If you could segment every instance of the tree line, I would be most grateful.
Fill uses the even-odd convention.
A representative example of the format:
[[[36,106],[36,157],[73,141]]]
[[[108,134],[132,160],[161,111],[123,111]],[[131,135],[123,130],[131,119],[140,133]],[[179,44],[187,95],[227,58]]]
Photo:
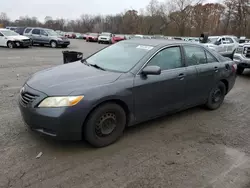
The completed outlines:
[[[115,15],[98,15],[82,14],[79,19],[72,20],[62,19],[64,18],[56,19],[49,16],[45,17],[44,22],[40,22],[36,17],[22,16],[16,20],[9,20],[7,13],[0,13],[0,24],[4,24],[6,26],[21,26],[44,27],[62,31],[86,33],[87,32],[101,32],[103,31],[115,33],[126,34],[166,35],[173,36],[198,36],[203,32],[207,32],[211,35],[222,35],[226,34],[250,37],[250,23],[247,21],[250,20],[250,4],[249,0],[226,0],[222,3],[203,3],[202,0],[174,0],[163,2],[156,0],[151,0],[145,8],[138,10],[127,10]]]

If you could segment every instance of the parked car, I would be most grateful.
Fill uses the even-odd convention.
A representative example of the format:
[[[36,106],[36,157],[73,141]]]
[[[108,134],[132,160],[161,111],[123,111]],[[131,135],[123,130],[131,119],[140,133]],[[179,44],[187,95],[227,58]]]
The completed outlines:
[[[8,26],[5,28],[13,31],[15,31],[15,30],[17,27],[12,26]]]
[[[226,57],[228,57],[232,59],[236,49],[237,49],[239,45],[239,41],[237,37],[235,36],[226,35],[224,36],[212,36],[208,37],[208,41],[210,42],[203,44],[206,46],[216,51],[222,55]]]
[[[237,72],[240,76],[243,73],[246,68],[249,69],[250,67],[250,43],[241,43],[236,50],[233,57],[234,62],[236,62],[238,67],[237,70]]]
[[[47,45],[49,45],[53,48],[60,47],[68,47],[69,44],[70,46],[70,41],[65,37],[61,36],[53,30],[44,28],[26,28],[24,32],[24,35],[28,37],[32,40],[32,44]]]
[[[69,38],[74,39],[76,38],[76,34],[71,32],[69,32],[65,34],[65,37]]]
[[[209,109],[214,110],[220,107],[226,94],[233,88],[236,78],[236,63],[201,45],[189,42],[152,39],[135,39],[133,40],[125,40],[109,46],[80,61],[55,67],[36,73],[28,79],[20,91],[19,100],[19,107],[24,120],[34,131],[60,139],[79,140],[83,138],[96,147],[106,146],[116,141],[123,133],[125,127],[137,124],[144,121],[199,105],[204,105]]]
[[[135,35],[134,35],[130,38],[135,39],[144,39],[145,38],[144,35],[137,34]]]
[[[107,32],[103,32],[99,35],[98,39],[98,43],[106,43],[111,44],[112,42],[112,37],[115,36],[111,33]]]
[[[12,31],[14,31],[19,34],[22,35],[24,34],[24,30],[28,27],[17,27]]]
[[[113,35],[112,39],[111,40],[113,44],[115,43],[126,39],[124,35]]]
[[[86,33],[84,34],[83,35],[83,39],[86,40],[86,39],[89,34],[90,33]]]
[[[20,35],[17,33],[11,30],[7,29],[0,29],[0,46],[4,46],[9,48],[20,47],[27,47],[31,46],[31,40],[27,37]]]
[[[89,33],[86,38],[86,42],[98,42],[98,40],[99,34],[97,33]]]
[[[76,37],[76,39],[83,39],[83,35],[80,33],[75,33]]]

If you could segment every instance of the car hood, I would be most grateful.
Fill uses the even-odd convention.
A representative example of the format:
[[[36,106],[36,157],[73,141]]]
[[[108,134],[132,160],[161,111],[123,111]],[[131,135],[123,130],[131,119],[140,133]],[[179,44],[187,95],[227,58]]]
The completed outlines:
[[[16,40],[20,40],[29,39],[28,37],[20,35],[16,35],[18,36],[8,36],[8,39]]]
[[[80,91],[89,88],[111,83],[118,79],[121,73],[105,71],[86,65],[79,61],[77,62],[71,63],[58,66],[38,72],[31,76],[26,83],[28,85],[33,88],[46,94],[49,96],[69,95],[71,93],[76,90]]]
[[[250,46],[250,43],[243,43],[239,44],[238,48],[239,47]]]

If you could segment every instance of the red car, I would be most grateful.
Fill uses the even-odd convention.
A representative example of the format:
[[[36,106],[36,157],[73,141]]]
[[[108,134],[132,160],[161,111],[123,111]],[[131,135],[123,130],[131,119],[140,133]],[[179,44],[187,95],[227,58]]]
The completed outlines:
[[[65,37],[75,39],[76,37],[77,36],[73,33],[67,33],[66,32]]]
[[[126,39],[124,35],[114,35],[112,38],[112,43],[115,43]]]
[[[87,35],[86,38],[86,42],[97,42],[98,40],[99,34],[97,33],[91,33]]]

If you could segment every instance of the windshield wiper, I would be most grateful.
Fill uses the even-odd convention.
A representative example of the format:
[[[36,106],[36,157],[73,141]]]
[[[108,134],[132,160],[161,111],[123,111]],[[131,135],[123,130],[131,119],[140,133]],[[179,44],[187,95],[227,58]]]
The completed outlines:
[[[81,62],[88,66],[92,66],[92,67],[105,71],[107,70],[103,68],[96,64],[91,64],[86,61],[86,59],[82,59],[84,60],[81,60]]]
[[[101,70],[106,71],[105,69],[96,64],[88,64],[88,65],[96,68]]]

